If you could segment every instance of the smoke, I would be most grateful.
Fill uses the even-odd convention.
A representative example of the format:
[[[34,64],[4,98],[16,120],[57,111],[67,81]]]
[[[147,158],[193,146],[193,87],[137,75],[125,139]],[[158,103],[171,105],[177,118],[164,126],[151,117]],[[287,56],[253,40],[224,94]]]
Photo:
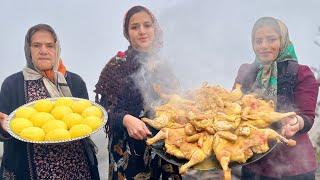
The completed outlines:
[[[318,28],[318,33],[316,37],[315,38],[314,43],[320,47],[320,25]]]
[[[163,104],[163,99],[159,97],[159,92],[155,91],[156,86],[160,88],[161,93],[168,94],[175,93],[178,89],[178,82],[167,62],[164,58],[155,53],[151,54],[152,55],[140,54],[136,55],[134,61],[141,63],[140,70],[133,74],[131,78],[133,79],[136,85],[139,89],[142,96],[144,100],[144,111],[151,111],[157,106]]]
[[[312,152],[313,150],[312,146],[304,143],[299,142],[295,147],[289,147],[287,145],[283,144],[278,144],[278,146],[269,154],[264,157],[266,159],[261,166],[266,168],[265,171],[268,172],[272,172],[272,176],[278,177],[282,178],[280,177],[284,174],[288,174],[299,173],[301,172],[292,172],[292,170],[297,171],[309,170],[315,167],[314,163],[306,160],[302,161],[298,158],[298,163],[295,161],[289,160],[293,157],[295,158],[300,157],[301,157],[303,153],[305,156],[314,156],[315,152]],[[291,148],[294,148],[299,150],[295,150],[291,151]],[[267,168],[270,167],[273,169],[271,170]],[[311,148],[311,151],[307,150]]]
[[[206,0],[202,1],[186,0],[164,8],[157,15],[160,25],[164,32],[164,54],[172,65],[175,72],[181,83],[182,87],[191,88],[200,85],[203,81],[207,81],[211,84],[216,84],[228,88],[232,87],[237,71],[241,64],[253,61],[255,57],[251,43],[251,32],[254,22],[259,18],[263,16],[271,16],[280,19],[286,23],[288,27],[291,39],[295,46],[300,63],[311,65],[316,63],[318,55],[316,47],[313,42],[314,38],[314,26],[319,26],[319,20],[313,17],[317,17],[318,8],[299,1],[294,1],[290,2],[293,8],[288,9],[285,1],[280,2],[273,0],[267,2],[249,1],[212,1]],[[305,12],[304,16],[297,16],[296,11]]]
[[[191,1],[187,1],[174,7],[166,9],[160,14],[159,19],[160,24],[164,32],[164,36],[165,40],[163,53],[168,59],[172,65],[175,73],[179,79],[182,87],[187,89],[197,87],[205,81],[209,82],[210,84],[221,85],[228,88],[232,87],[237,70],[241,63],[250,61],[251,48],[250,39],[250,24],[246,23],[246,27],[242,29],[242,25],[238,26],[243,20],[243,19],[238,22],[237,18],[223,15],[222,9],[218,8],[212,9],[213,6],[225,6],[225,4],[220,2],[213,3],[208,1],[203,1],[200,3],[195,3]],[[240,13],[239,11],[234,14]]]

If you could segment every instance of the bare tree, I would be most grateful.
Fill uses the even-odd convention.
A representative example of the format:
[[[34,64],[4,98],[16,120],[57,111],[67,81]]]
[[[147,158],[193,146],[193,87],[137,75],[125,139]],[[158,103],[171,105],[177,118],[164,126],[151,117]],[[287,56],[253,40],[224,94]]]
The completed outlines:
[[[320,164],[320,136],[318,133],[315,145],[316,146],[315,148],[318,161]],[[320,65],[317,67],[311,67],[312,71],[315,73],[318,85],[320,84]],[[318,33],[314,41],[315,44],[320,47],[320,25],[318,28]],[[319,99],[317,103],[316,114],[316,118],[319,119],[320,102],[320,101]]]

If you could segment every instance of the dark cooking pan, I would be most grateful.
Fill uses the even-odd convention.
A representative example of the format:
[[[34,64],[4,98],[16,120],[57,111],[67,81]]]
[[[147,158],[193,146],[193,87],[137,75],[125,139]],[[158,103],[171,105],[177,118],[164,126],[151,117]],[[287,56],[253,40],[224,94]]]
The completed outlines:
[[[188,162],[188,160],[184,159],[179,159],[165,152],[164,145],[164,140],[154,143],[152,146],[153,151],[157,154],[162,158],[169,162],[178,166],[180,166]],[[255,154],[249,159],[244,163],[231,162],[229,165],[230,168],[246,165],[254,162],[257,161],[266,155],[270,152],[276,147],[278,143],[275,141],[270,141],[269,144],[270,149],[266,152],[261,154]],[[202,170],[213,170],[222,169],[218,161],[215,157],[214,155],[208,159],[194,166],[193,169]]]

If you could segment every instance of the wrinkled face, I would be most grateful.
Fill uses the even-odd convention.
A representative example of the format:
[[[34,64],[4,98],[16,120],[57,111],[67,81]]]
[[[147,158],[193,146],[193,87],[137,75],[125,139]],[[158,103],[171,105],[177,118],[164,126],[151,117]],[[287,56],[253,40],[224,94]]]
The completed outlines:
[[[51,33],[45,30],[39,30],[32,35],[31,40],[31,45],[30,43],[32,61],[35,67],[40,71],[49,70],[53,68],[55,61],[57,57],[56,50],[56,46],[54,40],[54,39]]]
[[[267,26],[262,26],[255,32],[254,37],[253,47],[256,54],[263,64],[270,64],[277,58],[280,51],[281,42],[280,41],[280,37],[278,33],[272,28]]]
[[[130,43],[133,48],[143,52],[146,52],[151,49],[155,38],[155,30],[154,25],[150,16],[147,12],[142,11],[135,14],[130,18],[129,23],[128,30]]]

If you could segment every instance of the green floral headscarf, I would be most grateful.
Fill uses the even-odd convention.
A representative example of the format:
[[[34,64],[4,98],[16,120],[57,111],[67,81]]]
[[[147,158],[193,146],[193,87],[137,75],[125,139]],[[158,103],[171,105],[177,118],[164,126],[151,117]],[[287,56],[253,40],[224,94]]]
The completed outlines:
[[[289,38],[288,30],[285,24],[279,20],[271,17],[263,17],[258,20],[255,24],[252,31],[252,44],[254,44],[255,33],[259,28],[267,26],[272,28],[279,34],[280,38],[280,50],[279,54],[272,64],[268,66],[264,66],[261,62],[258,56],[256,56],[255,61],[258,64],[259,68],[255,82],[251,91],[267,99],[273,100],[275,104],[277,101],[277,74],[278,76],[277,67],[277,63],[291,60],[293,61],[297,61],[296,53],[295,52],[294,47]]]

